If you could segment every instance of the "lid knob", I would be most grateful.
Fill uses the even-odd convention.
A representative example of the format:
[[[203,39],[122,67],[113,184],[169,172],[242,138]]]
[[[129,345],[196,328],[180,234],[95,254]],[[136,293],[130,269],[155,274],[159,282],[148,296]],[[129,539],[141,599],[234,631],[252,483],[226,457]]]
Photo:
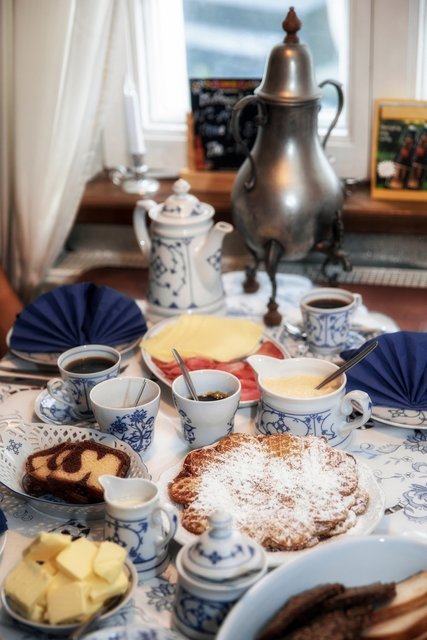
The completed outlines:
[[[266,568],[266,557],[264,549],[256,542],[248,538],[238,530],[233,528],[233,520],[230,514],[222,510],[215,510],[208,518],[209,529],[199,536],[196,542],[190,543],[181,550],[183,567],[190,574],[203,582],[248,580],[248,574],[257,574]]]
[[[302,23],[295,12],[294,7],[290,7],[290,8],[286,17],[282,23],[282,27],[287,34],[284,40],[285,43],[299,43],[299,38],[296,34],[302,28]]]

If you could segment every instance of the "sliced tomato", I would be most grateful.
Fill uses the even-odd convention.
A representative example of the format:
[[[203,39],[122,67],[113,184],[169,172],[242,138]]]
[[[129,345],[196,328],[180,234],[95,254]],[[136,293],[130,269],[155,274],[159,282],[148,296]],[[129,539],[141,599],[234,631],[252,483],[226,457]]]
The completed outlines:
[[[279,359],[283,359],[284,357],[283,353],[280,350],[272,341],[266,340],[261,345],[256,352],[256,354],[261,355],[266,355],[278,358]]]
[[[216,368],[215,363],[216,362],[211,359],[199,357],[190,357],[184,359],[186,365],[189,370],[211,369]]]

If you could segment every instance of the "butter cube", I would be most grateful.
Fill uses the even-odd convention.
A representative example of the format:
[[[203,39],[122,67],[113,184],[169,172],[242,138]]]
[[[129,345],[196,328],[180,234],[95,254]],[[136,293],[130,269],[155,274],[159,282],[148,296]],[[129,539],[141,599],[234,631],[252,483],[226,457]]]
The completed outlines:
[[[124,593],[127,589],[129,581],[126,574],[123,570],[114,582],[110,583],[105,580],[94,575],[86,580],[89,590],[89,597],[91,601],[100,604],[110,597]]]
[[[50,561],[43,562],[42,566],[44,570],[52,576],[56,575],[58,570],[56,566],[52,560],[48,560]]]
[[[61,572],[57,572],[52,578],[48,586],[47,591],[48,592],[59,587],[60,587],[73,581],[70,577]]]
[[[6,595],[16,602],[23,610],[28,613],[33,610],[35,605],[43,602],[47,589],[52,577],[42,566],[34,562],[24,560],[19,563],[6,578],[4,583],[4,587]]]
[[[44,620],[45,606],[44,606],[40,604],[36,604],[29,612],[28,615],[29,619],[36,622],[41,622]]]
[[[119,576],[123,568],[123,565],[127,555],[126,549],[115,543],[109,541],[105,541],[100,544],[96,555],[93,562],[93,570],[95,574],[110,583],[114,583]]]
[[[92,570],[93,560],[97,552],[98,546],[85,538],[80,538],[72,542],[72,543],[57,555],[56,560],[56,564],[58,568],[71,578],[78,580],[83,580],[92,574]]]
[[[24,557],[29,560],[40,561],[47,561],[53,558],[71,543],[71,535],[42,532],[35,539],[23,552]]]
[[[48,621],[52,624],[56,624],[79,620],[87,615],[88,610],[87,605],[87,587],[84,583],[77,581],[72,581],[67,584],[48,590],[47,597],[47,615]]]

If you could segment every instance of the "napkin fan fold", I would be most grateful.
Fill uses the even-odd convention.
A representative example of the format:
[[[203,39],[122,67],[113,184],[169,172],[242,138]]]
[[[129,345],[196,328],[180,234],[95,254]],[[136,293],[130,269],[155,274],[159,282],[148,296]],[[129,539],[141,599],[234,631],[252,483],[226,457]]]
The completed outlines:
[[[108,286],[98,286],[92,283],[80,283],[59,287],[39,296],[18,315],[12,329],[10,340],[10,347],[18,351],[35,352],[61,352],[69,348],[84,344],[102,344],[115,346],[128,343],[142,336],[147,330],[146,321],[139,307],[131,298]]]
[[[359,389],[368,393],[374,405],[396,408],[419,410],[427,410],[427,333],[417,332],[400,331],[394,333],[384,334],[376,338],[379,346],[363,360],[347,372],[347,390]],[[344,360],[349,360],[373,340],[369,340],[358,349],[345,351],[340,354]]]

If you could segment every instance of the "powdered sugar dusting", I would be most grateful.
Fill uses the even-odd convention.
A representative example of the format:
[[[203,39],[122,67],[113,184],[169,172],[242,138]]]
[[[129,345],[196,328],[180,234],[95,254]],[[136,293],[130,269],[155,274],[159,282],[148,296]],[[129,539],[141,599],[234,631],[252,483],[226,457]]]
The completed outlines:
[[[359,513],[360,505],[357,501],[358,478],[356,462],[353,457],[344,452],[333,449],[322,439],[313,437],[303,438],[292,437],[286,440],[263,440],[261,436],[238,441],[238,445],[221,451],[213,449],[210,463],[198,473],[199,485],[188,508],[184,512],[183,525],[190,530],[193,522],[207,519],[208,515],[217,508],[224,509],[233,515],[234,525],[268,548],[287,549],[297,549],[316,544],[320,539],[348,529],[356,520],[352,507],[357,505]]]

